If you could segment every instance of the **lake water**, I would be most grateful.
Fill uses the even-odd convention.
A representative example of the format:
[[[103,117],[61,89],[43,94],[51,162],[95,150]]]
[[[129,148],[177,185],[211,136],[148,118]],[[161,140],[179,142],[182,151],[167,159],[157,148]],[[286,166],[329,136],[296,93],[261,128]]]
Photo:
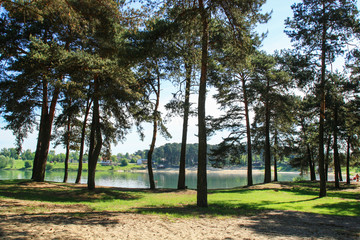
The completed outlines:
[[[140,172],[96,172],[96,186],[108,186],[128,188],[149,188],[148,174]],[[208,173],[207,177],[209,189],[230,188],[244,186],[247,184],[247,180],[246,173],[234,170],[232,170],[230,174],[229,171],[224,172],[220,171],[212,171]],[[154,177],[157,188],[177,188],[178,173],[173,171],[154,171]],[[11,170],[0,170],[0,180],[11,179],[30,179],[31,177],[32,171]],[[63,172],[53,171],[51,172],[46,172],[45,180],[48,181],[63,182]],[[196,178],[197,180],[196,171],[186,173],[186,185],[191,189],[196,189]],[[300,175],[297,173],[278,173],[278,181],[291,181]],[[257,172],[253,172],[253,180],[254,184],[263,182],[264,178],[263,173]],[[76,178],[76,172],[69,172],[68,181],[69,183],[73,183]],[[87,172],[84,172],[80,183],[87,183]]]

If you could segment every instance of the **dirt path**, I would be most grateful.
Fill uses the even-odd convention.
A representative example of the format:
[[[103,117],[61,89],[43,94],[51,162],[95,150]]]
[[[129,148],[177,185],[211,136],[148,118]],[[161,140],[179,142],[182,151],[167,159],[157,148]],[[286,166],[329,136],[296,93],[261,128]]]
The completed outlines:
[[[22,208],[29,205],[31,201],[11,200],[5,200],[0,203],[1,214],[0,219],[0,239],[129,239],[139,239],[143,240],[150,239],[348,239],[360,239],[360,217],[348,217],[328,216],[287,211],[272,211],[264,212],[256,216],[231,218],[183,218],[179,219],[158,216],[127,213],[97,212],[87,212],[83,209],[75,207],[68,209],[63,206],[53,205],[48,213],[18,214],[13,212],[16,207]],[[5,213],[8,207],[12,207],[12,213]],[[42,207],[47,210],[50,206],[43,203]]]

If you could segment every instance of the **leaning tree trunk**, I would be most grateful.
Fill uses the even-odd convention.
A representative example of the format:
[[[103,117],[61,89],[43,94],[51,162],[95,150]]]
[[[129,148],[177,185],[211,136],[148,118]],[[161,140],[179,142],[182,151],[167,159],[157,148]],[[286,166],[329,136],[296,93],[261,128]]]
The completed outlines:
[[[178,189],[184,189],[186,188],[185,183],[185,176],[186,154],[187,135],[188,129],[188,122],[190,106],[190,94],[191,82],[192,66],[189,64],[185,63],[186,75],[185,99],[184,106],[183,128],[182,137],[181,149],[180,158],[179,174],[178,181]]]
[[[48,154],[50,145],[52,126],[55,114],[55,109],[60,91],[59,88],[56,87],[53,93],[53,97],[51,101],[50,108],[48,106],[48,84],[45,80],[43,83],[43,97],[41,118],[39,134],[37,147],[34,160],[33,173],[32,180],[39,182],[43,182],[45,179],[45,172]]]
[[[242,85],[243,93],[243,99],[245,111],[246,128],[247,140],[247,159],[248,157],[247,166],[247,184],[248,186],[252,186],[253,184],[252,171],[252,152],[251,133],[249,115],[247,91],[246,87],[245,76],[241,76]]]
[[[94,86],[93,109],[93,114],[91,126],[90,139],[88,162],[88,189],[90,190],[94,190],[95,188],[95,175],[97,162],[101,151],[102,145],[102,139],[100,123],[99,100],[97,95],[99,92],[98,80],[95,76],[94,82]]]
[[[87,102],[84,119],[81,134],[79,159],[77,175],[75,183],[78,184],[80,183],[82,172],[83,160],[83,156],[85,141],[85,137],[87,122],[88,117],[91,105],[91,101],[89,99]]]
[[[149,151],[148,152],[148,157],[147,162],[149,178],[150,189],[155,189],[155,184],[152,166],[152,157],[155,146],[157,135],[158,122],[159,116],[158,117],[159,112],[158,111],[160,100],[160,83],[159,72],[158,75],[157,89],[154,88],[154,90],[156,94],[156,102],[153,114],[153,133],[152,140]]]
[[[208,207],[207,196],[207,156],[207,141],[205,113],[206,94],[208,59],[209,30],[209,23],[208,14],[204,6],[203,0],[199,0],[199,8],[201,12],[202,34],[202,46],[201,69],[200,84],[199,88],[198,105],[198,140],[199,144],[198,149],[198,160],[197,183],[197,207]]]

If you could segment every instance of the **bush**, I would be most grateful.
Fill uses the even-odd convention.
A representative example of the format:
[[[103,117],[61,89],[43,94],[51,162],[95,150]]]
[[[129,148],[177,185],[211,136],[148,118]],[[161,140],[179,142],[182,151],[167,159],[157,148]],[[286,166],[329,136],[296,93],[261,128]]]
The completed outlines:
[[[293,182],[300,182],[305,181],[305,178],[301,175],[293,178]]]
[[[0,168],[5,168],[7,166],[8,162],[8,158],[2,155],[0,155]]]
[[[32,166],[32,162],[30,161],[25,161],[24,166],[26,169],[29,168],[33,167]]]
[[[46,166],[46,171],[51,171],[53,168],[53,164],[48,163]]]
[[[9,168],[13,168],[15,164],[15,159],[14,158],[10,158],[8,162],[8,165],[11,167]]]
[[[121,162],[120,166],[127,166],[128,164],[127,160],[123,159]]]

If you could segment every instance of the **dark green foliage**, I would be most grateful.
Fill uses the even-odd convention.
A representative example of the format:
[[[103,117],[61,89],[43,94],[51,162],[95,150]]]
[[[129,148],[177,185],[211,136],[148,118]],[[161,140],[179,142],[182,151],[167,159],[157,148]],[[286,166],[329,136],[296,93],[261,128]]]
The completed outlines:
[[[127,166],[128,165],[128,161],[125,159],[123,159],[120,164],[120,166]]]
[[[286,21],[287,30],[285,32],[291,37],[296,49],[311,60],[314,66],[319,66],[318,71],[319,77],[316,94],[318,98],[320,108],[319,115],[319,138],[318,142],[319,146],[319,160],[320,190],[319,196],[322,197],[326,196],[326,187],[325,164],[324,148],[325,144],[324,138],[325,134],[326,101],[325,96],[325,88],[327,80],[326,74],[326,65],[334,62],[336,57],[344,52],[344,47],[350,42],[352,37],[359,34],[359,27],[358,10],[356,6],[356,1],[352,0],[339,0],[331,1],[323,0],[319,1],[311,0],[303,0],[303,2],[292,5],[294,13],[294,17],[291,21],[289,17]]]
[[[25,161],[24,164],[25,169],[31,168],[33,166],[31,161]]]

